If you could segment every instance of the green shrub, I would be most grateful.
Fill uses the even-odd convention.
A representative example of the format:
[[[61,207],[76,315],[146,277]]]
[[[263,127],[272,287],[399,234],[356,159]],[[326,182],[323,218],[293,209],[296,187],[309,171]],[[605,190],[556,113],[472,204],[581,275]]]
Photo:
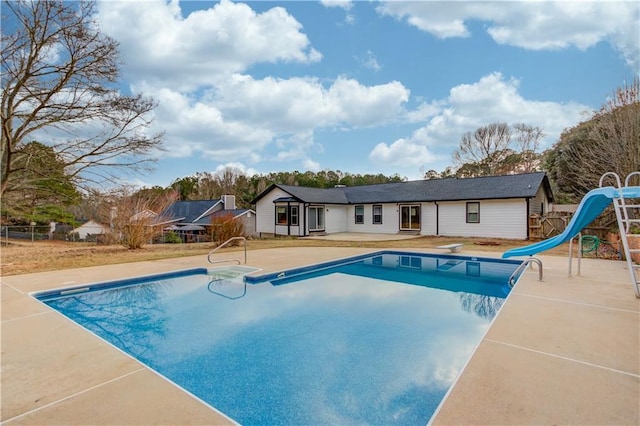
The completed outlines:
[[[182,243],[182,240],[179,235],[175,232],[171,230],[167,232],[164,236],[164,242],[169,244]]]

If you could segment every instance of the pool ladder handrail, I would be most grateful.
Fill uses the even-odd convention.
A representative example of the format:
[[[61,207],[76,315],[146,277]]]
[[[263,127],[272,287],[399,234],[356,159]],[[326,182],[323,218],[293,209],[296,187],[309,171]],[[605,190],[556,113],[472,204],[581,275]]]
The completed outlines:
[[[640,298],[640,265],[635,263],[632,256],[634,254],[640,252],[640,249],[632,249],[629,244],[628,238],[632,231],[632,227],[640,225],[640,219],[638,215],[640,211],[640,205],[635,201],[630,204],[626,202],[624,189],[631,187],[631,180],[634,178],[640,178],[640,171],[635,171],[626,175],[623,188],[620,177],[614,172],[607,172],[601,178],[599,183],[601,187],[606,176],[611,176],[615,179],[618,193],[612,200],[620,234],[620,240],[625,257],[630,278],[636,298]],[[635,214],[629,213],[634,210]],[[628,197],[634,199],[638,197]]]
[[[247,262],[247,242],[246,238],[241,236],[239,236],[230,238],[209,252],[207,256],[208,263],[215,263],[230,262],[234,261],[239,263],[237,264],[241,264],[240,259],[218,260],[215,261],[210,258],[215,252],[223,247],[229,243],[236,240],[244,240],[244,264],[248,263]]]
[[[223,294],[223,293],[213,289],[212,286],[213,284],[222,283],[229,279],[221,278],[215,278],[210,281],[207,286],[208,291],[212,293],[230,300],[235,300],[239,299],[243,297],[247,294],[247,285],[245,280],[243,280],[243,290],[241,294],[236,296],[230,296]]]
[[[543,266],[541,261],[537,258],[533,257],[529,257],[529,258],[523,261],[510,276],[508,282],[510,287],[514,287],[515,283],[514,281],[516,276],[520,273],[528,266],[532,263],[537,263],[539,267],[539,276],[538,280],[543,282]]]

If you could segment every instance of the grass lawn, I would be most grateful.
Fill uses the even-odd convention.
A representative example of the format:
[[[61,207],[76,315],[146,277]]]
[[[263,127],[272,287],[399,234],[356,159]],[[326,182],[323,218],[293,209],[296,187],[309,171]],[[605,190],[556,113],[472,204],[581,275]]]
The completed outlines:
[[[9,240],[8,244],[3,239],[0,257],[2,276],[93,266],[201,255],[206,264],[206,255],[216,246],[212,243],[172,244],[148,245],[138,250],[129,250],[119,245],[97,245],[93,243],[75,243],[60,241],[35,241]],[[248,241],[247,246],[248,250],[266,249],[284,247],[362,247],[375,249],[398,248],[410,249],[415,248],[431,248],[452,243],[464,243],[467,250],[501,253],[509,249],[529,244],[527,241],[515,240],[445,237],[420,237],[415,239],[383,241],[344,241],[288,238],[253,239]],[[569,247],[565,244],[544,253],[555,255],[567,256]],[[243,250],[241,246],[221,248],[220,252]]]

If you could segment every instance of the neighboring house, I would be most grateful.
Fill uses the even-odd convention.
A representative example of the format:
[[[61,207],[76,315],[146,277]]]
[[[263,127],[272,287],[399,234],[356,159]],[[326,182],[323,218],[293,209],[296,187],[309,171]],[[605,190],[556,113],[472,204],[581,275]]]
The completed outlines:
[[[134,222],[140,220],[149,219],[153,219],[159,216],[158,215],[157,213],[151,210],[147,209],[146,209],[134,214],[130,219],[130,222]]]
[[[446,236],[489,237],[516,239],[527,239],[529,235],[528,219],[530,214],[543,214],[548,211],[553,198],[548,178],[544,172],[526,174],[482,177],[465,179],[449,178],[349,187],[339,187],[324,189],[274,184],[261,193],[254,201],[256,214],[256,231],[260,236],[273,235],[302,236],[343,232],[378,233],[390,234],[399,233],[413,233],[423,235]]]
[[[97,235],[106,234],[110,231],[109,227],[96,222],[91,219],[80,226],[72,230],[71,233],[77,233],[80,240],[86,240],[88,235]]]
[[[166,227],[180,232],[193,234],[196,233],[208,233],[212,220],[216,216],[231,215],[233,219],[241,221],[243,223],[245,231],[245,236],[255,236],[255,212],[250,209],[236,209],[235,200],[235,196],[230,195],[226,195],[218,200],[208,200],[178,201],[174,203],[158,215],[158,220]]]

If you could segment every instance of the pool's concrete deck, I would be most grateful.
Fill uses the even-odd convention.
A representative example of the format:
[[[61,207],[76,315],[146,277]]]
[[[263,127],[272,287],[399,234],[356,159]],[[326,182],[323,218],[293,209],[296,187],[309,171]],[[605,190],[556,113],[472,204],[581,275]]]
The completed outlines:
[[[640,425],[640,300],[634,297],[625,262],[603,260],[582,260],[582,277],[567,278],[567,258],[539,255],[544,264],[545,280],[538,283],[536,270],[528,270],[513,291],[435,418],[434,424],[621,424]],[[230,424],[229,420],[137,362],[29,296],[30,292],[41,290],[208,265],[205,256],[3,277],[1,289],[2,323],[1,420],[3,424],[119,424]],[[361,248],[284,248],[248,251],[248,265],[274,271],[374,251]],[[463,249],[463,253],[497,258],[498,253],[471,252]],[[238,253],[220,253],[220,258],[236,258]]]

